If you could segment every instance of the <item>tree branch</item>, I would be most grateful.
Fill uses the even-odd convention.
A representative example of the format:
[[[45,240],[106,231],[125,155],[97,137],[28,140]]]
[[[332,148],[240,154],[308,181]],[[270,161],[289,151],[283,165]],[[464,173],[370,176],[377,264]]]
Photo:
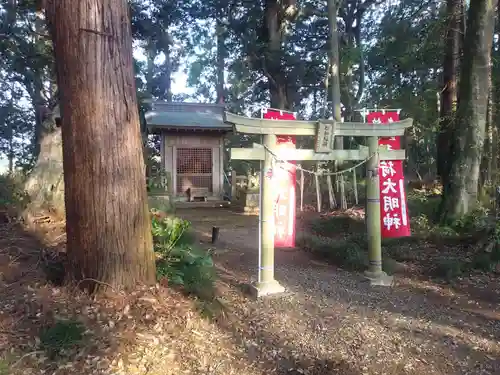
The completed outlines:
[[[260,58],[254,53],[256,52],[251,52],[250,55],[251,61],[258,61],[260,66],[259,67],[263,74],[276,89],[278,88],[278,84],[269,72],[266,67],[265,60],[265,58]]]

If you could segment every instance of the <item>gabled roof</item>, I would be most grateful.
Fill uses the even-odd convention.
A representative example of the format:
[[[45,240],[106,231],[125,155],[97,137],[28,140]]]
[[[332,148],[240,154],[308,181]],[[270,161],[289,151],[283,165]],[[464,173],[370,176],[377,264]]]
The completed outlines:
[[[232,131],[232,124],[224,123],[224,116],[225,106],[217,104],[194,103],[150,101],[151,109],[145,115],[148,130],[201,130],[228,131]]]

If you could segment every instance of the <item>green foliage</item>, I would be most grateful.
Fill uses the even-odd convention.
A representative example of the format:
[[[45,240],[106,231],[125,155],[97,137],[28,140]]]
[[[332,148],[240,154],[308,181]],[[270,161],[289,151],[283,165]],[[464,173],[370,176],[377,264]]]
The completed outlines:
[[[473,249],[472,254],[467,257],[452,257],[442,258],[437,261],[435,267],[435,272],[436,276],[443,277],[448,280],[461,276],[467,272],[479,271],[480,272],[497,272],[500,264],[500,224],[497,223],[491,230],[491,222],[488,218],[488,211],[483,209],[477,209],[454,223],[452,227],[441,227],[449,229],[450,236],[461,236],[478,232],[480,241]],[[487,235],[488,230],[491,234]]]
[[[10,364],[7,360],[3,359],[0,359],[0,375],[10,375],[11,373]]]
[[[455,257],[450,258],[443,258],[439,259],[436,263],[434,272],[436,276],[446,278],[447,280],[451,280],[462,275],[466,269],[466,264],[462,259]]]
[[[151,176],[147,180],[147,184],[149,193],[161,193],[166,194],[168,188],[169,180],[169,174],[164,170],[160,169],[152,172]]]
[[[438,257],[431,266],[433,276],[451,280],[468,272],[486,272],[497,271],[500,263],[500,224],[492,228],[492,221],[487,209],[479,208],[448,225],[437,225],[434,219],[441,200],[439,196],[426,194],[422,192],[413,191],[408,194],[408,206],[413,216],[411,220],[412,230],[412,237],[383,239],[382,244],[384,253],[383,260],[383,267],[386,272],[393,273],[399,265],[394,259],[404,261],[413,259],[405,259],[406,252],[401,252],[402,247],[417,244],[415,251],[422,245],[432,243],[438,245],[445,242],[449,245],[452,240],[463,250],[464,240],[473,250],[467,254],[445,255]],[[364,221],[344,215],[337,216],[327,216],[316,219],[309,223],[309,229],[312,234],[305,234],[298,238],[299,246],[304,248],[343,268],[354,270],[364,270],[367,266],[367,241]],[[484,241],[489,235],[489,246],[479,245],[475,250],[473,245],[478,241]]]
[[[489,213],[488,209],[482,207],[478,207],[454,222],[452,225],[458,232],[470,233],[474,231],[481,231],[486,229],[491,226],[491,220],[489,220]]]
[[[20,175],[15,175],[11,176],[7,175],[0,175],[0,208],[11,209],[18,209],[25,206],[28,202],[28,197],[27,193],[23,189],[23,177]]]
[[[431,239],[434,237],[449,238],[454,238],[475,237],[479,236],[491,227],[491,220],[488,216],[487,210],[481,208],[473,211],[457,220],[446,225],[434,223],[426,214],[421,214],[412,220],[413,228],[414,232],[419,236]]]
[[[412,190],[407,193],[408,205],[408,209],[412,217],[424,217],[429,218],[432,220],[436,217],[439,207],[441,200],[441,195],[430,194],[416,190]]]
[[[411,191],[408,195],[408,203],[409,211],[412,215],[411,223],[412,225],[412,232],[416,235],[422,238],[430,239],[438,237],[443,238],[458,238],[470,236],[474,236],[487,230],[491,227],[491,219],[489,215],[489,210],[483,207],[479,207],[459,219],[449,223],[444,224],[437,222],[437,215],[441,202],[441,195],[428,194],[417,191]]]
[[[366,241],[362,236],[353,236],[340,240],[318,235],[310,234],[303,234],[297,238],[297,246],[302,248],[322,257],[328,261],[340,267],[351,270],[363,270],[367,264]]]
[[[332,238],[316,234],[310,234],[302,233],[297,239],[297,246],[298,246],[324,259],[330,263],[348,270],[359,271],[365,270],[368,265],[367,240],[365,233],[354,233],[348,234],[344,239]],[[397,262],[386,254],[383,258],[383,270],[389,274],[393,274],[397,267]]]
[[[214,264],[211,256],[207,252],[192,246],[185,245],[177,247],[169,253],[169,256],[160,260],[157,264],[157,274],[159,278],[166,277],[169,282],[174,285],[180,286],[188,293],[204,297],[211,296],[212,289],[215,278]]]
[[[494,229],[489,237],[489,241],[485,247],[475,254],[470,263],[471,268],[477,270],[485,272],[497,272],[500,264],[500,223],[496,223]],[[480,219],[481,224],[484,221]]]
[[[149,195],[148,198],[148,204],[151,211],[155,211],[167,213],[174,213],[175,211],[175,205],[170,198],[171,197],[161,196]]]
[[[33,141],[35,133],[36,118],[41,119],[45,116],[44,107],[49,107],[49,102],[56,97],[54,79],[52,45],[46,31],[44,20],[37,11],[34,0],[21,2],[1,2],[0,7],[0,26],[2,37],[0,41],[0,157],[7,159],[13,167],[21,165],[29,165],[33,160],[34,143],[25,141]]]
[[[358,220],[345,215],[341,215],[337,216],[323,217],[312,221],[310,225],[312,232],[324,236],[339,235],[351,233],[359,233],[365,231],[366,226],[363,220]]]
[[[208,298],[212,295],[215,276],[214,264],[211,255],[207,252],[195,246],[194,242],[194,238],[189,231],[190,226],[190,222],[176,217],[169,217],[163,218],[153,217],[152,228],[154,240],[154,248],[159,258],[157,262],[157,276],[159,279],[166,278],[170,284],[182,287],[185,292]]]
[[[72,320],[60,320],[53,325],[43,330],[40,335],[40,344],[42,349],[46,351],[51,358],[61,355],[66,351],[76,347],[83,341],[85,329],[83,325],[80,322]]]
[[[191,225],[189,221],[174,217],[168,216],[164,218],[153,216],[152,223],[152,231],[154,242],[154,251],[165,257],[169,257],[175,246],[181,246],[185,244],[188,244],[192,241],[187,233],[190,226]]]

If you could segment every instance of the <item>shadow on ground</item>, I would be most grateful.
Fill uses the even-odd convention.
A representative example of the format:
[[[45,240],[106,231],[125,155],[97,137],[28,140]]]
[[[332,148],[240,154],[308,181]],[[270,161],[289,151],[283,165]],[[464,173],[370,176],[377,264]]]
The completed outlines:
[[[398,278],[395,287],[383,289],[372,288],[358,275],[315,261],[310,255],[300,250],[276,251],[276,276],[291,293],[278,298],[253,301],[242,294],[243,286],[255,278],[257,271],[257,259],[255,231],[257,222],[244,217],[239,219],[234,213],[197,212],[198,218],[192,215],[193,227],[202,230],[215,225],[221,226],[221,242],[216,247],[216,256],[222,287],[221,297],[233,317],[231,325],[219,323],[237,339],[251,338],[257,342],[259,357],[275,348],[283,348],[283,353],[274,353],[267,362],[301,363],[302,358],[314,358],[313,363],[321,363],[326,358],[332,361],[333,367],[366,374],[388,373],[395,374],[500,374],[500,323],[496,309],[462,290],[405,275]],[[251,358],[257,350],[248,343],[246,351]]]
[[[242,307],[239,311],[233,311],[246,326],[236,329],[236,335],[251,337],[254,324],[261,325],[260,332],[269,332],[273,326],[285,325],[285,337],[279,338],[292,347],[300,347],[303,354],[312,348],[304,348],[304,336],[312,335],[317,345],[316,353],[308,357],[322,358],[321,352],[342,354],[336,362],[340,370],[347,363],[356,363],[356,367],[350,366],[350,370],[371,374],[384,373],[411,374],[489,374],[500,373],[500,348],[498,344],[500,321],[485,312],[465,310],[463,306],[440,295],[429,297],[424,289],[419,290],[409,285],[402,285],[390,290],[371,289],[359,278],[340,270],[342,277],[328,278],[333,282],[319,286],[311,276],[305,283],[290,276],[298,274],[282,268],[276,273],[291,293],[281,297],[258,301],[254,301],[247,296],[241,295],[234,300],[245,299],[246,303],[231,303],[232,308]],[[248,275],[238,275],[220,268],[221,281],[229,285],[235,290],[245,290],[240,280],[249,281]],[[387,358],[382,365],[376,358]],[[327,354],[326,358],[336,358],[331,354]],[[269,321],[263,323],[263,317]],[[317,270],[321,274],[325,270]]]
[[[49,285],[41,268],[40,250],[47,246],[15,226],[0,227],[0,375],[45,373],[70,374],[176,374],[183,373],[219,375],[307,374],[314,375],[343,374],[347,375],[376,374],[500,374],[500,321],[496,310],[467,295],[433,283],[401,277],[395,287],[385,289],[371,288],[357,275],[316,262],[300,250],[277,252],[277,279],[283,282],[290,293],[277,298],[253,300],[244,295],[242,286],[251,281],[256,272],[256,252],[251,245],[255,238],[254,217],[239,222],[231,214],[221,222],[213,216],[204,216],[204,224],[194,228],[203,231],[215,224],[235,236],[218,245],[216,258],[220,275],[218,301],[222,308],[211,323],[201,318],[200,301],[192,301],[166,287],[143,288],[132,294],[111,293],[108,297],[94,300],[72,288]],[[40,333],[62,320],[77,321],[85,328],[82,340],[64,350],[54,359],[49,358],[40,341]]]
[[[191,329],[199,322],[192,319],[196,304],[173,290],[159,286],[153,287],[138,287],[135,292],[128,294],[111,291],[101,298],[92,298],[80,291],[74,286],[57,286],[47,281],[42,254],[60,249],[47,249],[45,244],[18,225],[0,226],[0,338],[0,375],[58,374],[144,374],[152,367],[168,369],[164,374],[177,374],[200,366],[198,362],[206,355],[216,358],[214,354],[192,349],[203,339],[191,334]],[[175,359],[179,352],[188,352],[185,347],[200,357],[195,361],[189,358],[182,361]],[[172,348],[173,341],[177,345]]]
[[[239,320],[237,315],[229,314],[224,319],[218,318],[219,326],[197,316],[199,301],[190,300],[170,289],[162,287],[140,289],[130,295],[111,293],[105,298],[93,299],[74,288],[56,286],[47,282],[41,255],[46,246],[34,236],[16,226],[0,227],[0,285],[0,375],[55,373],[59,375],[72,374],[177,374],[182,373],[219,375],[310,374],[334,374],[357,375],[361,373],[346,361],[308,355],[307,351],[284,341],[281,337]],[[43,332],[59,322],[74,322],[82,327],[82,338],[69,340],[62,350],[51,356],[46,343],[40,341]],[[68,339],[68,330],[53,337],[55,341]]]

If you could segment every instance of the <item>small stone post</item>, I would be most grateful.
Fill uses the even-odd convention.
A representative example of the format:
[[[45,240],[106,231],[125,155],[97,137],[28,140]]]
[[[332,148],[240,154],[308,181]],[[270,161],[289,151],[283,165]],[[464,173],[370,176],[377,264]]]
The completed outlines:
[[[380,198],[380,187],[378,169],[379,162],[378,151],[378,136],[368,137],[368,142],[369,156],[373,155],[367,162],[366,202],[366,219],[368,245],[369,267],[365,274],[372,285],[392,285],[392,277],[389,277],[382,269],[381,229]]]

